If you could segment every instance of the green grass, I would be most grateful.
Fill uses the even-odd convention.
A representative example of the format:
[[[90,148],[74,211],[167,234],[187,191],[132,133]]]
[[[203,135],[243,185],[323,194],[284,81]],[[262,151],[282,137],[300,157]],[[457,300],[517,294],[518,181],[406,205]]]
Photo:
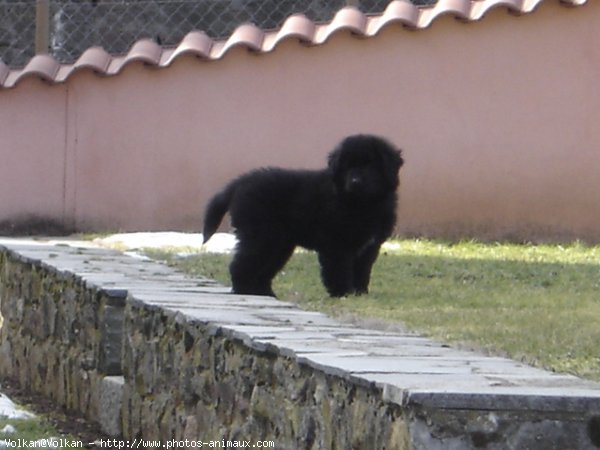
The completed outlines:
[[[323,311],[333,315],[376,319],[384,322],[399,323],[405,327],[443,341],[475,348],[493,354],[506,355],[531,364],[600,381],[600,248],[577,243],[564,246],[546,245],[487,244],[475,242],[446,243],[426,240],[392,241],[381,254],[374,268],[369,296],[330,299],[320,283],[316,256],[309,252],[297,252],[274,282],[274,290],[281,299],[294,301],[304,308]],[[202,254],[186,259],[171,259],[172,263],[192,274],[207,276],[229,284],[228,266],[229,256]]]
[[[4,429],[5,426],[11,425],[16,429],[16,433],[3,433],[0,431],[0,442],[5,440],[9,442],[6,448],[20,448],[19,443],[23,447],[34,446],[33,442],[38,441],[35,445],[40,448],[45,442],[39,440],[54,438],[59,440],[52,442],[46,442],[46,448],[53,448],[58,449],[83,447],[83,443],[71,436],[65,436],[60,433],[50,424],[42,418],[36,416],[35,418],[19,419],[9,419],[0,417],[0,430]]]

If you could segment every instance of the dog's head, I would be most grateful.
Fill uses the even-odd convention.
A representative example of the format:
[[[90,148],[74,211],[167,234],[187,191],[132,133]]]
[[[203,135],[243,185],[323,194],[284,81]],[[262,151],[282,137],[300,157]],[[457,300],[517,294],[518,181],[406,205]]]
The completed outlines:
[[[329,156],[328,163],[338,193],[346,197],[356,199],[375,199],[395,191],[399,183],[398,172],[404,161],[401,156],[401,151],[397,149],[389,142],[379,137],[371,135],[355,135],[345,138]]]

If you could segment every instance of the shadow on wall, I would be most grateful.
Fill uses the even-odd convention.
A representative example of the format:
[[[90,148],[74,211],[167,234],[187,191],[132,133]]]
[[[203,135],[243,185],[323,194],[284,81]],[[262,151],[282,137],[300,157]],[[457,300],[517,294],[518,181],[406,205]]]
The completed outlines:
[[[33,215],[27,215],[1,221],[0,222],[0,235],[7,236],[32,236],[36,235],[59,236],[64,236],[72,234],[75,230],[71,227],[67,226],[59,220],[52,218]]]

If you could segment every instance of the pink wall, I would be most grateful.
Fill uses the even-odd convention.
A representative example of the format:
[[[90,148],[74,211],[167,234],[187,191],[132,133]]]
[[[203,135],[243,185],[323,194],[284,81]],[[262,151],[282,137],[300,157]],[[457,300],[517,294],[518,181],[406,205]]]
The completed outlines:
[[[38,83],[27,80],[18,90],[0,91],[0,221],[30,212],[62,221],[64,217],[64,185],[65,105],[63,88],[49,88]]]
[[[58,218],[83,230],[199,229],[205,201],[230,177],[257,166],[321,167],[334,143],[349,133],[364,132],[383,134],[405,150],[406,165],[402,170],[399,233],[453,237],[462,236],[525,239],[584,239],[600,241],[600,29],[600,4],[591,2],[578,8],[566,8],[553,1],[545,1],[532,13],[516,17],[497,7],[479,22],[462,23],[449,16],[436,19],[430,28],[413,32],[396,25],[387,27],[376,37],[361,40],[345,32],[334,34],[326,44],[309,47],[287,39],[269,54],[256,54],[239,47],[217,61],[203,61],[190,55],[177,58],[171,67],[160,69],[133,63],[117,76],[100,77],[87,70],[78,73],[63,84],[50,84],[30,78],[12,89],[0,91],[0,221],[31,213]]]

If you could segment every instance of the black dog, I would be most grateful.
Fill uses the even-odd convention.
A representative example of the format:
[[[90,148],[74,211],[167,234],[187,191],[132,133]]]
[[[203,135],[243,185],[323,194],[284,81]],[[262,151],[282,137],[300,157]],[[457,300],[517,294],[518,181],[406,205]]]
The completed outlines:
[[[314,250],[318,253],[323,283],[331,296],[367,293],[371,269],[378,255],[380,246],[393,233],[396,217],[396,190],[399,183],[398,172],[403,163],[400,151],[381,138],[369,135],[356,135],[345,138],[329,156],[327,169],[317,171],[266,168],[255,170],[234,180],[211,200],[205,212],[203,236],[205,242],[214,234],[226,212],[230,212],[232,223],[239,241],[230,269],[234,294],[274,295],[271,285],[272,279],[285,264],[297,245]]]

